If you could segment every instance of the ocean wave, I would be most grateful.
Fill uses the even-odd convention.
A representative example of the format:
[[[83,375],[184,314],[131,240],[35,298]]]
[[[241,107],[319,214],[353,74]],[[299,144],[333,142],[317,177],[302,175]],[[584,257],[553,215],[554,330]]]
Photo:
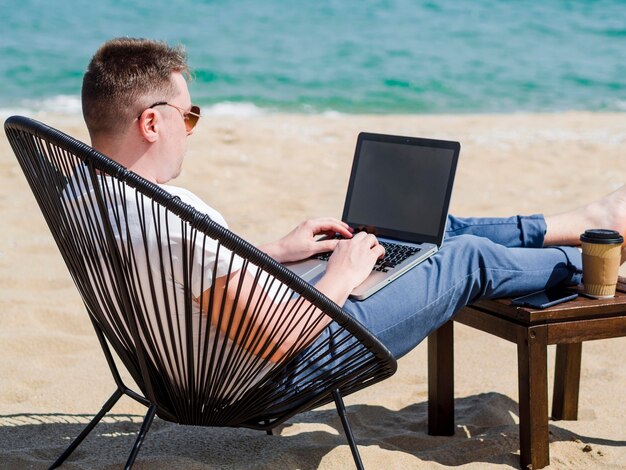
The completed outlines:
[[[79,96],[63,95],[57,96],[41,99],[33,99],[21,100],[17,105],[3,108],[0,108],[0,116],[7,116],[17,114],[25,114],[29,115],[46,113],[68,115],[82,115],[81,101]],[[271,111],[261,108],[252,103],[246,102],[241,103],[225,101],[207,106],[202,106],[202,115],[228,116],[251,117],[266,114]]]
[[[80,96],[59,95],[42,99],[33,99],[21,100],[15,106],[0,107],[0,117],[5,118],[12,115],[29,115],[41,116],[47,114],[74,116],[82,116]],[[312,107],[302,106],[298,109],[284,110],[277,108],[261,107],[251,102],[242,102],[224,101],[208,105],[201,105],[203,116],[212,116],[254,117],[285,112],[293,112],[307,114],[319,114],[330,117],[340,116],[344,114],[331,109],[323,110],[317,110]]]
[[[272,114],[285,113],[294,112],[298,114],[319,114],[328,117],[337,117],[345,114],[332,109],[321,110],[309,105],[302,105],[298,107],[291,106],[286,109],[281,109],[277,107],[261,107],[251,102],[241,102],[225,101],[206,106],[202,106],[202,114],[206,116],[223,116],[246,117],[254,117]]]
[[[620,111],[626,111],[626,100],[617,100],[615,104],[617,110]]]
[[[5,117],[18,114],[25,115],[39,115],[48,113],[65,115],[78,116],[82,115],[81,101],[79,96],[63,95],[58,95],[52,97],[41,99],[29,99],[21,100],[17,105],[3,108],[0,108],[0,116]]]
[[[313,106],[309,104],[301,104],[297,106],[287,106],[283,108],[276,106],[260,106],[252,102],[245,102],[225,101],[209,104],[204,103],[200,100],[203,116],[225,116],[246,118],[285,113],[290,113],[310,115],[319,115],[327,117],[339,117],[354,114],[372,114],[367,111],[359,112],[346,112],[320,106]],[[3,120],[12,115],[22,115],[43,117],[47,114],[73,116],[82,117],[81,102],[79,95],[59,95],[40,99],[25,99],[11,105],[0,106],[0,116]],[[620,99],[613,99],[609,100],[599,100],[589,107],[591,111],[606,112],[626,112],[626,100]],[[525,110],[509,111],[530,113],[537,112],[564,112],[574,110],[584,110],[584,106],[580,109],[572,109],[565,107],[558,109],[535,109],[529,107]],[[457,114],[472,114],[469,110],[465,109]],[[422,114],[440,114],[436,111]],[[507,114],[506,106],[501,112]],[[483,114],[478,109],[475,114]],[[399,114],[403,114],[400,110]]]
[[[268,113],[268,110],[261,108],[250,102],[233,102],[225,101],[202,108],[202,115],[226,116],[247,117],[255,117]]]
[[[41,112],[46,112],[73,115],[82,113],[81,100],[79,96],[63,95],[59,95],[39,100],[23,100],[22,105],[26,108]]]

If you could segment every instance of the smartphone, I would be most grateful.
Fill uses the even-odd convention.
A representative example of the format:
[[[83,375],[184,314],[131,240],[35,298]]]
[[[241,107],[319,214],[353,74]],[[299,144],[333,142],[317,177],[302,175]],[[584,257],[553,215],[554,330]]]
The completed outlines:
[[[516,298],[512,300],[512,305],[521,306],[526,306],[538,309],[542,309],[556,305],[577,298],[578,294],[577,293],[565,288],[554,288],[552,289],[540,291]]]

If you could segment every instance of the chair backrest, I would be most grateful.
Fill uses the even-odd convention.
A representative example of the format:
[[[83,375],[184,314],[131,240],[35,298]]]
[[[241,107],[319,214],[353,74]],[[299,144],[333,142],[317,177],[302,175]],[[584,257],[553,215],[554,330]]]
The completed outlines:
[[[86,145],[57,130],[25,117],[13,116],[4,123],[7,136],[83,300],[97,332],[101,332],[129,372],[144,396],[156,406],[159,417],[184,424],[242,426],[263,428],[280,423],[296,413],[332,401],[331,390],[338,389],[344,396],[394,374],[397,363],[386,348],[343,310],[279,263],[158,185],[152,184]],[[263,295],[248,296],[246,305],[241,305],[245,318],[254,319],[255,329],[232,321],[232,308],[215,291],[212,279],[233,274],[239,268],[247,269],[254,281],[252,288]],[[277,325],[288,325],[301,331],[300,340],[276,360]],[[209,310],[220,314],[216,317],[201,312],[197,292],[209,292]],[[326,315],[334,319],[324,335],[312,334]],[[262,339],[272,335],[272,343]],[[270,315],[258,314],[264,308]],[[213,255],[207,257],[207,245]]]

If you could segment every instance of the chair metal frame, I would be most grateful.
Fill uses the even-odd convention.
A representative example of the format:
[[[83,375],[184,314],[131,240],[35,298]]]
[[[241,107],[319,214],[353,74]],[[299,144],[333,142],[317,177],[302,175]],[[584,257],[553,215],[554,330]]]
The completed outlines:
[[[5,132],[86,307],[117,388],[93,419],[50,468],[59,467],[122,396],[126,395],[147,407],[147,413],[126,464],[126,469],[132,466],[155,416],[177,423],[210,426],[246,427],[271,433],[271,429],[297,414],[331,402],[335,402],[357,469],[363,466],[347,417],[342,397],[380,381],[394,374],[398,365],[388,349],[365,328],[329,299],[269,256],[187,204],[108,158],[87,145],[51,127],[26,117],[12,116],[5,123]],[[260,280],[262,274],[298,301],[291,314],[307,314],[312,326],[325,315],[332,319],[330,332],[324,340],[308,340],[271,367],[262,380],[251,385],[230,401],[217,397],[208,390],[192,390],[199,379],[208,380],[204,375],[217,375],[216,369],[193,367],[194,359],[186,356],[181,361],[185,368],[186,389],[165,372],[156,340],[150,337],[149,316],[137,298],[144,295],[160,295],[158,283],[150,283],[150,289],[135,286],[133,252],[119,242],[120,224],[111,218],[111,200],[118,197],[130,187],[142,201],[150,201],[155,210],[172,214],[195,236],[215,240],[221,249],[245,260],[246,266],[256,267],[255,287],[264,286]],[[95,195],[92,215],[69,210],[64,202],[67,192],[67,181],[80,164],[84,181],[92,183]],[[177,343],[170,327],[171,348],[179,355],[190,354],[192,336],[199,334],[192,328],[187,300],[182,322],[185,331]],[[141,392],[136,392],[124,384],[114,359],[115,352]],[[219,368],[220,378],[211,378],[216,388],[225,387],[229,376],[245,367],[230,366],[227,373]],[[101,183],[104,175],[112,179],[122,192],[111,194]],[[99,273],[108,285],[98,287],[94,285],[94,273]],[[205,351],[201,359],[214,361],[215,345],[212,353]],[[229,320],[223,304],[219,319]],[[127,215],[123,211],[112,217],[122,219]],[[167,329],[168,325],[158,320],[159,328]],[[241,353],[230,351],[232,358]]]

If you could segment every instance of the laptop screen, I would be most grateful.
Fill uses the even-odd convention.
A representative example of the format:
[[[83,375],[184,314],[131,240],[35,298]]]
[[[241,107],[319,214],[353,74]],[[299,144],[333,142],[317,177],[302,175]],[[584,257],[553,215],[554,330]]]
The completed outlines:
[[[415,242],[442,243],[460,146],[458,142],[363,133],[359,136],[342,219],[353,227],[363,229],[380,236]]]

